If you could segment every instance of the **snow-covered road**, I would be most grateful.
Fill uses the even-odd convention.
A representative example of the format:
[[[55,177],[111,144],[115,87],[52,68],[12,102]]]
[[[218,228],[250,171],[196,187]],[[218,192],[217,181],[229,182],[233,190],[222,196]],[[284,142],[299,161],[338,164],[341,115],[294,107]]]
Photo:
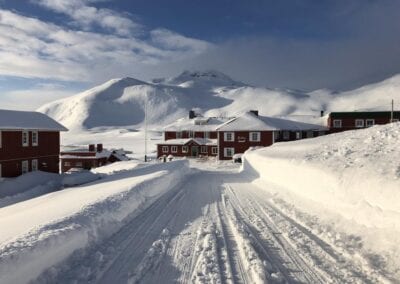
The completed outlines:
[[[310,230],[283,213],[271,200],[270,193],[253,185],[249,177],[239,173],[237,169],[217,168],[196,169],[183,182],[165,194],[150,206],[138,213],[119,231],[101,243],[80,251],[61,264],[46,271],[35,282],[40,283],[50,282],[55,283],[191,283],[375,283],[385,281],[384,277],[360,259],[354,258],[351,253],[340,251],[320,238]]]

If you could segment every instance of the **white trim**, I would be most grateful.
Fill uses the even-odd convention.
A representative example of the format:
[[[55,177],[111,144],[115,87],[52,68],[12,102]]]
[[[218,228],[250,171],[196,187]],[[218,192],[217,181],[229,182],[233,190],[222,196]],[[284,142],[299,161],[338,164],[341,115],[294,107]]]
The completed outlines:
[[[370,127],[375,125],[375,119],[366,119],[365,125],[366,127]],[[370,125],[367,124],[370,122],[372,122],[372,124]]]
[[[32,171],[37,171],[38,169],[38,161],[37,159],[33,159],[32,161],[31,159],[31,167]]]
[[[252,142],[260,142],[261,140],[261,133],[259,132],[249,132],[249,141]],[[254,140],[253,137],[254,134],[257,135],[257,139]]]
[[[302,131],[296,131],[295,136],[296,134],[296,140],[298,140],[302,139]]]
[[[33,131],[31,132],[32,134],[32,138],[31,136],[32,140],[32,146],[38,146],[39,142],[38,139],[39,141],[39,132],[37,131]],[[34,140],[34,139],[34,134],[36,138],[36,140]]]
[[[235,153],[235,149],[232,147],[225,147],[224,150],[224,157],[227,157],[232,158]],[[229,157],[228,152],[229,151],[231,151],[231,155]]]
[[[358,128],[363,128],[365,124],[364,125],[364,120],[362,119],[356,119],[355,122],[355,127]]]
[[[177,153],[178,151],[178,146],[171,146],[171,153]]]
[[[235,140],[235,133],[233,132],[224,132],[224,141],[227,142],[234,142]],[[231,139],[229,141],[228,139],[228,135],[231,135]]]
[[[186,145],[182,146],[182,153],[188,153],[188,146],[184,146]]]
[[[25,130],[23,130],[22,133],[22,146],[24,147],[28,147],[29,145],[29,131]]]
[[[214,155],[218,155],[218,147],[212,147],[211,153]]]
[[[208,149],[206,145],[202,145],[200,148],[200,153],[208,153]]]
[[[21,163],[21,173],[24,174],[29,172],[29,165],[28,160],[23,160]]]
[[[168,153],[169,149],[169,147],[167,146],[162,146],[162,152],[164,153]]]
[[[334,129],[335,128],[342,128],[342,120],[340,119],[334,119],[332,123]],[[334,124],[338,123],[337,124],[337,125]]]

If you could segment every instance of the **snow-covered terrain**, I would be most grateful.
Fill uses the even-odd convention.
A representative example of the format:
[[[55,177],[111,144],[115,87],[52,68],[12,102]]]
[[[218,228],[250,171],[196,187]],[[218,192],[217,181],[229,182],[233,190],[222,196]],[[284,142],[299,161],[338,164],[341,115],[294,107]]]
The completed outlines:
[[[276,205],[285,207],[288,202],[295,205],[289,210],[299,221],[304,222],[314,230],[319,230],[326,240],[335,243],[342,248],[356,241],[359,247],[358,253],[366,258],[367,262],[374,266],[385,266],[388,274],[396,275],[397,282],[400,278],[400,169],[400,123],[376,126],[364,130],[350,131],[302,141],[281,143],[263,149],[247,151],[245,155],[245,171],[258,175],[254,183],[264,188],[264,183],[277,185],[274,190]],[[318,217],[311,221],[295,211],[305,211]],[[354,234],[356,239],[348,240],[341,239],[341,233]],[[325,229],[320,223],[326,223]]]

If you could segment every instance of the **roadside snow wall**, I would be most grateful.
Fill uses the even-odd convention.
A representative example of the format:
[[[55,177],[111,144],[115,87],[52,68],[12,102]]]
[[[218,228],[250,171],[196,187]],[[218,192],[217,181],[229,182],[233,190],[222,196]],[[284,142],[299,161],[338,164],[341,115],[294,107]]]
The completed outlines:
[[[0,209],[0,283],[26,283],[36,278],[46,269],[64,260],[77,250],[99,242],[112,234],[122,227],[125,221],[129,220],[139,208],[143,209],[150,205],[162,195],[176,187],[190,171],[187,161],[176,161],[168,163],[159,164],[114,175],[89,185],[66,189]]]
[[[254,182],[262,186],[266,183],[273,184],[307,200],[315,202],[320,207],[365,226],[370,227],[386,228],[400,232],[400,122],[391,125],[375,126],[368,129],[352,131],[294,142],[278,143],[270,147],[247,151],[244,156],[243,171],[259,177]]]

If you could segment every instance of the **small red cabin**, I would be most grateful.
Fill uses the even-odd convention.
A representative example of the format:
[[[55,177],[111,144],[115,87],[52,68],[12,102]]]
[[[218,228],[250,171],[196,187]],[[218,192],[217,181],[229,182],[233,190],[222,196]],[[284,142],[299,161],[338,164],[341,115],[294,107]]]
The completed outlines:
[[[37,170],[56,173],[59,173],[60,134],[60,131],[67,131],[67,129],[63,126],[44,114],[37,112],[18,111],[8,110],[0,110],[0,177],[15,177],[28,172]]]

